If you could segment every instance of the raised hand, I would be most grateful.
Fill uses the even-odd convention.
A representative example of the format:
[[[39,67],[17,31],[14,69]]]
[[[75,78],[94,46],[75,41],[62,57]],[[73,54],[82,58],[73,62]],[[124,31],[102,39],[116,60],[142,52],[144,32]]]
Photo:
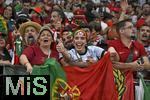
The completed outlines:
[[[58,39],[57,41],[58,43],[56,47],[57,51],[61,53],[63,53],[65,50],[65,48],[61,39]]]
[[[128,7],[128,3],[127,0],[121,0],[120,2],[120,6],[122,10],[122,11],[126,11]]]

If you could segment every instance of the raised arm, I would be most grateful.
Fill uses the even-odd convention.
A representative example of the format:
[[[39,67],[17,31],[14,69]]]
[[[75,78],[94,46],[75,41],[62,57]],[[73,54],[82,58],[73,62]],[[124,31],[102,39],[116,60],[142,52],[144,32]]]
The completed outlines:
[[[120,4],[121,8],[121,12],[120,16],[119,21],[124,20],[126,15],[126,11],[128,7],[128,3],[127,0],[121,0]]]
[[[57,44],[56,48],[59,53],[62,53],[63,57],[64,57],[65,61],[71,61],[71,57],[67,50],[64,46],[61,40],[58,40],[58,44]]]

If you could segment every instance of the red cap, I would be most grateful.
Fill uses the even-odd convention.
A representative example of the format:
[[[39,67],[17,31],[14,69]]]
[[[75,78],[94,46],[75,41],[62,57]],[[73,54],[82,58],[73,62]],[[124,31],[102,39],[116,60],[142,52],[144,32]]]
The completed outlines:
[[[136,27],[139,28],[143,25],[145,24],[145,20],[146,19],[142,18],[138,20],[136,24]]]
[[[35,7],[34,10],[35,11],[38,13],[41,13],[42,11],[43,10],[39,7]]]
[[[115,12],[120,12],[121,10],[121,8],[115,7],[114,6],[111,10]]]

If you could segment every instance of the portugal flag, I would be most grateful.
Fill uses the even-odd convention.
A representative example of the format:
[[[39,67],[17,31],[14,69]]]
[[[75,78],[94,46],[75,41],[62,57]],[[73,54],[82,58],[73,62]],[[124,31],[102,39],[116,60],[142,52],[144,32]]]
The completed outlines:
[[[112,64],[110,60],[110,56],[108,52],[101,60],[100,60],[95,64],[92,65],[85,68],[81,68],[78,66],[71,66],[63,67],[63,70],[62,68],[58,62],[57,62],[53,59],[47,59],[44,65],[37,67],[33,67],[33,69],[32,74],[44,75],[50,75],[50,94],[51,100],[95,100],[118,100],[118,94],[114,80],[113,69]]]
[[[78,88],[78,89],[80,93],[80,97],[79,95],[78,100],[118,100],[118,95],[114,80],[113,71],[112,63],[111,63],[110,59],[110,55],[108,54],[107,53],[104,57],[95,64],[90,66],[86,68],[81,68],[77,66],[70,66],[64,67],[64,71],[66,72],[67,81],[67,85],[68,83],[70,87],[74,88]],[[73,92],[72,90],[71,92]]]

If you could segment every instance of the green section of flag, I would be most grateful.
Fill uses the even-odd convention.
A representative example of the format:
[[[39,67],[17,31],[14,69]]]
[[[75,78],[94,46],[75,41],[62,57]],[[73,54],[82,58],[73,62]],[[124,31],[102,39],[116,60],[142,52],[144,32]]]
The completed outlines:
[[[32,75],[50,75],[50,98],[52,95],[52,88],[54,84],[56,79],[58,79],[58,78],[63,80],[66,81],[66,77],[65,73],[58,62],[54,59],[46,59],[45,63],[44,64],[44,65],[37,66],[39,65],[34,65],[33,68]]]
[[[21,11],[22,7],[22,5],[21,4],[17,4],[15,7],[16,12],[17,12]]]
[[[150,100],[150,82],[145,82],[141,74],[140,77],[140,78],[142,82],[144,90],[144,95],[143,100]]]
[[[22,41],[20,38],[21,37],[17,38],[15,42],[16,52],[17,56],[21,56],[23,50]]]

